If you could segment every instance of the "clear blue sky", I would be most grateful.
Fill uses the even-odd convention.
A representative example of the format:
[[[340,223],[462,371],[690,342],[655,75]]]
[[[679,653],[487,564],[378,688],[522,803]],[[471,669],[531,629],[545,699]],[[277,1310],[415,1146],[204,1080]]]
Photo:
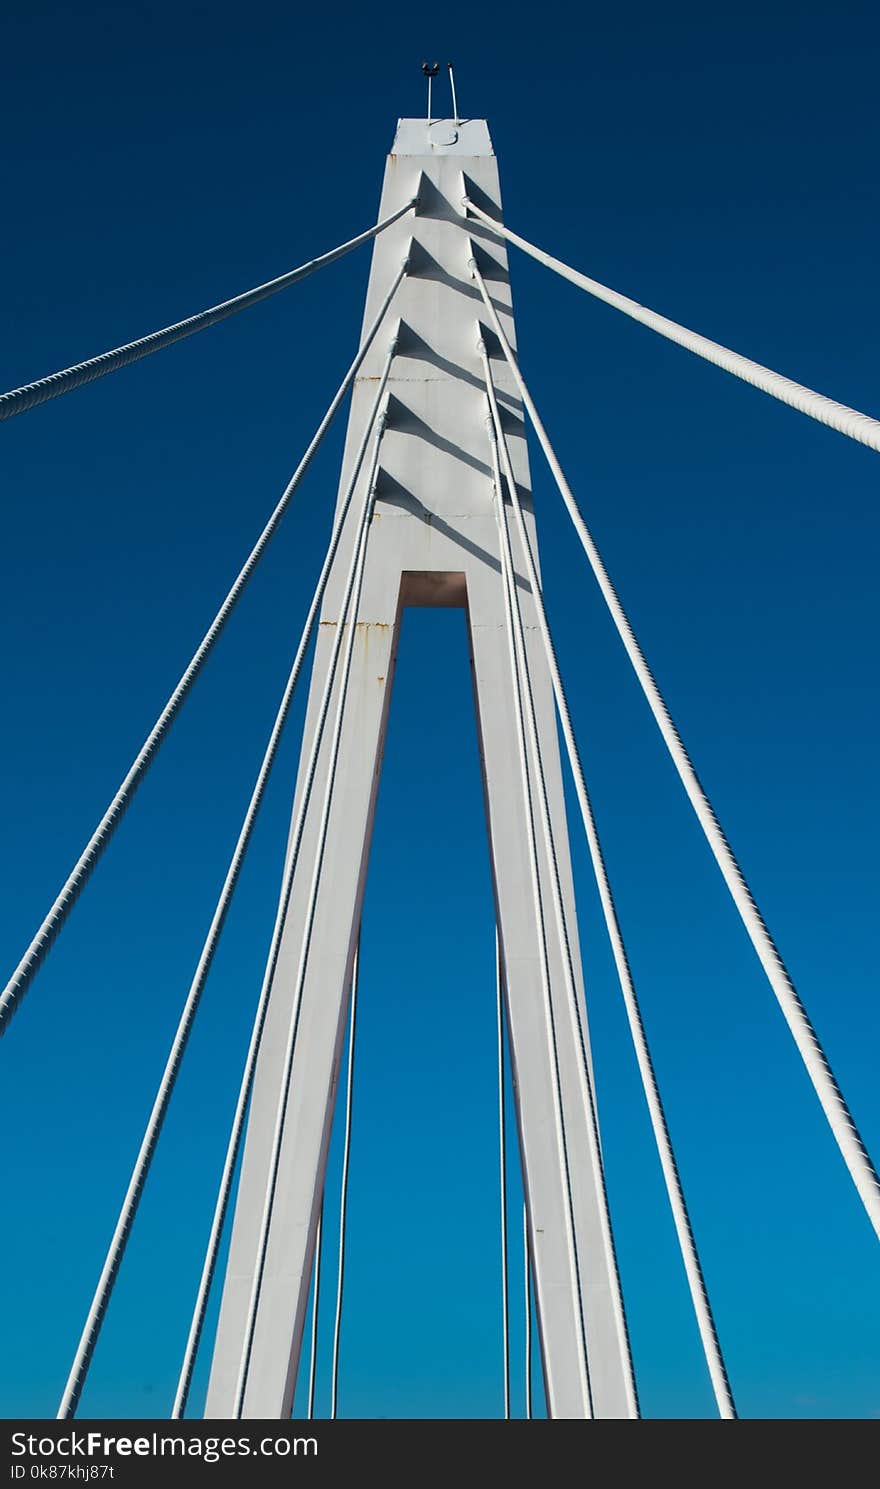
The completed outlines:
[[[461,108],[490,119],[509,222],[602,280],[840,400],[878,414],[877,8],[850,2],[595,7],[446,4],[409,18],[398,9],[174,3],[63,6],[38,0],[6,14],[0,51],[4,214],[0,383],[8,388],[164,324],[299,263],[372,221],[397,116],[423,113],[421,57],[455,58]],[[664,344],[517,256],[511,264],[522,359],[559,451],[685,738],[821,1035],[870,1149],[880,1155],[877,1067],[877,457]],[[2,428],[2,970],[13,967],[180,672],[317,422],[353,350],[369,265],[365,251],[249,314]],[[535,485],[551,616],[734,1388],[743,1415],[880,1415],[880,1256],[773,1001],[716,873],[536,452]],[[341,1406],[343,1415],[490,1416],[501,1413],[491,898],[462,616],[419,613],[405,622],[366,908]],[[53,1415],[295,642],[329,526],[343,429],[340,423],[103,864],[0,1049],[2,1413]],[[168,1412],[275,901],[297,751],[297,712],[268,798],[82,1404],[85,1415]],[[644,1414],[708,1416],[712,1406],[585,855],[573,834],[607,1170]],[[323,1321],[318,1411],[327,1410],[328,1313]],[[513,1409],[522,1410],[518,1300]],[[428,791],[434,795],[430,840],[420,831]]]

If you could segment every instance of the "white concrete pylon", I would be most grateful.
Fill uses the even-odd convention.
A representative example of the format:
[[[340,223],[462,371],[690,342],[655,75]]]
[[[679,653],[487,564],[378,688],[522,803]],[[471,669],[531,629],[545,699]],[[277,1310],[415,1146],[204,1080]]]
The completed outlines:
[[[206,1408],[207,1417],[233,1416],[277,1114],[284,1104],[283,1138],[242,1404],[245,1418],[284,1418],[290,1413],[307,1310],[312,1263],[402,609],[410,605],[463,606],[467,617],[529,1231],[529,1239],[548,1411],[553,1417],[626,1417],[631,1362],[616,1323],[599,1210],[600,1176],[595,1172],[581,1095],[581,1053],[569,1032],[562,947],[548,936],[551,989],[559,1008],[558,1074],[545,1041],[537,918],[529,880],[528,844],[516,745],[515,684],[508,651],[502,566],[486,437],[484,380],[474,334],[476,300],[468,271],[469,241],[459,213],[462,169],[496,217],[502,216],[497,167],[485,121],[401,120],[387,165],[380,213],[387,216],[419,189],[419,214],[392,226],[376,241],[366,307],[368,324],[413,236],[410,270],[394,305],[403,320],[389,383],[390,402],[340,746],[338,781],[330,814],[288,1090],[281,1092],[284,1062],[327,759],[322,745],[275,973],[255,1080]],[[583,1027],[587,1028],[553,695],[529,585],[519,574],[521,601],[550,813]],[[325,679],[355,535],[353,520],[343,533],[323,604],[303,746],[307,756]],[[532,546],[536,545],[521,402],[506,365],[498,361],[497,389]],[[381,369],[382,348],[367,354],[355,386],[340,487],[344,493]],[[493,298],[515,345],[505,248],[500,243],[484,249]],[[558,1079],[569,1167],[568,1184],[554,1118]],[[550,868],[541,858],[542,890],[551,903]]]

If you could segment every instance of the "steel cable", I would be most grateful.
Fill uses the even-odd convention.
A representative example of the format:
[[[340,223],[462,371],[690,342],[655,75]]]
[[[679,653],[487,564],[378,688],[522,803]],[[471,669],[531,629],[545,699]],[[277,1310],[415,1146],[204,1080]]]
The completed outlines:
[[[637,1396],[610,1217],[598,1125],[598,1116],[583,1019],[579,1002],[566,914],[564,909],[558,861],[550,815],[545,773],[537,723],[522,613],[518,594],[502,486],[499,480],[497,507],[509,589],[509,602],[516,633],[527,732],[536,782],[540,821],[548,867],[555,923],[561,952],[569,1015],[576,1046],[580,1055],[581,1091],[590,1157],[595,1180],[598,1218],[629,1417],[639,1416]],[[515,482],[506,441],[499,439],[500,419],[485,343],[478,343],[490,409],[489,427],[493,450],[493,463],[497,465],[500,450],[509,487]]]
[[[285,514],[296,489],[352,383],[376,335],[407,267],[405,261],[398,271],[383,302],[307,450],[199,646],[108,807],[0,997],[0,1036],[5,1032],[11,1018],[100,859],[156,755],[180,709]]]
[[[528,762],[529,754],[523,699],[524,688],[515,615],[515,580],[510,571],[509,545],[504,541],[501,476],[490,414],[486,417],[492,460],[496,520],[499,528],[499,545],[505,608],[505,622],[516,724],[517,751],[525,817],[530,879],[538,946],[538,957],[548,1054],[552,1076],[554,1129],[565,1203],[566,1248],[573,1297],[577,1310],[578,1367],[586,1417],[592,1418],[594,1413],[583,1307],[582,1284],[576,1242],[570,1161],[562,1098],[556,1019],[553,1002],[534,810],[534,799]]]
[[[736,1417],[734,1403],[668,1129],[650,1051],[586,783],[546,613],[540,581],[508,452],[505,461],[511,500],[537,616],[580,808],[591,860],[649,1113],[704,1353],[720,1416],[729,1420]],[[507,441],[498,422],[495,432],[503,451]]]
[[[244,819],[180,1018],[161,1080],[61,1402],[58,1413],[59,1419],[74,1416],[118,1273],[190,1035],[265,792],[334,559],[351,496],[351,489],[337,514],[320,575]]]
[[[529,242],[489,215],[465,196],[462,205],[495,232],[547,267],[596,298],[700,357],[817,421],[876,451],[880,451],[880,421],[806,387],[652,310],[575,270]]]
[[[320,813],[317,844],[306,908],[304,934],[293,992],[291,1014],[285,1051],[279,1101],[274,1128],[267,1184],[237,1382],[233,1415],[238,1419],[242,1415],[275,1197],[291,1076],[299,1026],[299,1017],[333,794],[346,696],[356,634],[356,624],[366,558],[368,533],[374,505],[382,436],[386,419],[384,412],[373,424],[375,445],[371,468],[346,582],[340,622],[335,633],[332,658],[320,710],[322,725],[329,704],[336,664],[344,635],[345,646],[333,732],[329,746],[327,778]],[[312,780],[317,760],[317,752],[313,745],[308,776]],[[292,888],[292,876],[288,870],[286,889]]]
[[[292,826],[288,853],[269,951],[234,1113],[198,1290],[172,1412],[173,1420],[183,1415],[187,1399],[224,1226],[276,966],[304,829],[340,646],[335,643],[303,779],[303,788]],[[385,392],[396,348],[396,332],[388,350],[369,418],[354,460],[352,471],[334,528],[337,544],[347,515],[378,411]],[[326,558],[321,582],[323,592],[336,550],[336,543]],[[337,627],[337,644],[343,628]]]
[[[823,1049],[693,765],[643,653],[553,449],[475,261],[472,257],[470,264],[493,327],[610,614],[692,806],[793,1037],[835,1139],[875,1232],[880,1238],[880,1182]]]
[[[91,382],[220,322],[292,285],[372,239],[416,206],[416,197],[371,228],[325,254],[258,286],[176,323],[119,347],[0,395],[0,421],[6,420],[87,383]]]

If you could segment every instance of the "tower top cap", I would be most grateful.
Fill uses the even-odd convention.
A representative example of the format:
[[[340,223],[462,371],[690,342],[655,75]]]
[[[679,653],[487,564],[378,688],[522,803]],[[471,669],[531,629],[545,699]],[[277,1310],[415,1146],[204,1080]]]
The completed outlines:
[[[486,119],[470,119],[455,121],[448,119],[399,119],[391,154],[398,156],[434,156],[451,154],[474,157],[495,155]]]

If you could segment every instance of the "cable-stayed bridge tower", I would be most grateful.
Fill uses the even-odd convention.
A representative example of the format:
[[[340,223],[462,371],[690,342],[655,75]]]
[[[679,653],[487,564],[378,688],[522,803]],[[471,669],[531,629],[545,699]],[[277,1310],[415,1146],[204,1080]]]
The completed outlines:
[[[59,1416],[75,1415],[161,1130],[310,644],[314,663],[278,906],[171,1415],[186,1409],[225,1226],[232,1214],[227,1260],[204,1414],[213,1418],[282,1418],[291,1415],[310,1297],[317,1300],[326,1160],[337,1093],[345,1092],[345,1153],[330,1415],[336,1415],[360,920],[402,611],[409,606],[454,606],[465,610],[481,760],[496,914],[504,1414],[510,1416],[504,1049],[509,1048],[525,1199],[526,1300],[534,1289],[548,1415],[614,1419],[639,1415],[603,1167],[558,740],[566,752],[710,1380],[721,1417],[736,1414],[543,603],[532,499],[526,417],[549,464],[584,553],[671,758],[781,1010],[873,1228],[880,1234],[880,1183],[817,1036],[704,790],[573,494],[519,367],[506,242],[517,246],[579,287],[705,360],[855,440],[880,452],[880,424],[678,324],[558,261],[504,225],[498,173],[487,124],[482,119],[402,119],[386,166],[378,223],[322,256],[199,314],[0,397],[0,420],[27,410],[202,330],[311,274],[368,240],[374,245],[360,346],[290,480],[201,642],[0,997],[0,1032],[7,1026],[74,906],[280,524],[330,424],[351,393],[343,464],[327,550],[252,794],[205,937],[59,1405]],[[317,1303],[312,1308],[309,1414],[313,1413]],[[431,843],[431,802],[411,831],[422,843]]]
[[[253,1417],[289,1415],[307,1305],[323,1180],[402,608],[408,605],[463,606],[466,610],[530,1228],[531,1253],[550,1411],[561,1416],[626,1416],[635,1407],[632,1374],[597,1143],[586,1021],[551,683],[522,559],[516,574],[556,861],[567,920],[575,1007],[567,996],[563,946],[552,932],[551,866],[541,844],[537,896],[532,881],[528,820],[539,815],[534,775],[525,801],[519,763],[516,686],[508,639],[505,551],[494,488],[494,438],[479,345],[494,343],[496,398],[533,547],[535,543],[522,404],[471,278],[472,247],[460,221],[463,173],[493,214],[501,216],[498,171],[485,121],[401,120],[385,174],[379,218],[388,217],[417,194],[418,215],[399,219],[374,245],[364,327],[373,321],[403,261],[409,262],[386,325],[365,359],[354,388],[336,512],[349,502],[322,609],[294,813],[293,838],[310,768],[315,775],[278,951],[254,1087],[207,1405],[209,1415],[231,1416],[238,1405],[243,1349],[248,1355],[242,1410]],[[496,239],[481,244],[487,282],[512,344],[515,340],[505,246]],[[338,657],[329,713],[347,692],[335,757],[330,728],[311,762],[321,703]],[[357,611],[346,584],[361,541],[367,553],[355,580]],[[343,673],[345,630],[355,627],[348,674]],[[431,803],[413,833],[430,837]],[[321,806],[330,786],[331,807],[321,836]],[[543,992],[541,957],[546,953],[550,974]]]

